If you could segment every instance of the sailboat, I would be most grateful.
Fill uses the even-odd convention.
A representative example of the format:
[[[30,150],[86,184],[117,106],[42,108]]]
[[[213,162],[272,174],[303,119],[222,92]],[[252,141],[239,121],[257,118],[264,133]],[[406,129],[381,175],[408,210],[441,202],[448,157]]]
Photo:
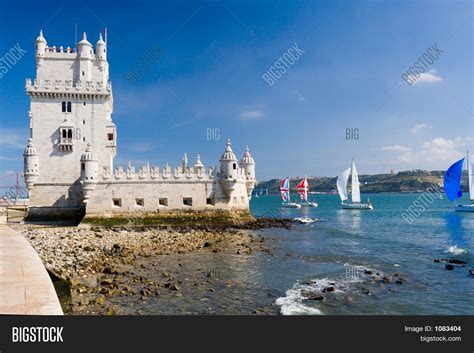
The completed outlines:
[[[301,199],[301,206],[304,207],[318,207],[317,203],[308,201],[308,192],[309,190],[307,178],[305,177],[306,178],[302,179],[296,187],[296,189]]]
[[[351,209],[370,210],[374,209],[369,199],[367,203],[361,203],[360,189],[360,185],[356,168],[354,160],[352,160],[351,168],[345,169],[337,179],[337,187],[341,200],[341,205],[343,209]],[[348,199],[347,185],[350,174],[351,176],[351,181],[352,185],[351,189],[352,191],[351,196],[352,202],[346,202]]]
[[[464,159],[463,157],[462,159],[454,163],[446,172],[444,176],[444,187],[445,193],[450,201],[454,202],[462,196],[461,185],[461,181],[463,169]],[[473,170],[474,168],[473,163],[469,163],[469,152],[467,152],[467,167],[468,171],[469,193],[469,197],[470,201],[474,201],[474,179]],[[455,205],[455,211],[464,212],[474,212],[474,203],[464,205],[462,204]]]
[[[288,177],[283,180],[281,184],[280,189],[282,200],[282,207],[289,208],[299,208],[302,206],[299,204],[291,202],[290,197],[290,184],[289,179]]]

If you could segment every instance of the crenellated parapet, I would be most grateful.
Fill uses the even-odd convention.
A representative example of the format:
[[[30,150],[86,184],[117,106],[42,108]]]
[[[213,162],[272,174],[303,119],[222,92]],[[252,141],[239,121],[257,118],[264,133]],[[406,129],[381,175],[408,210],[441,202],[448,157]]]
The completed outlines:
[[[84,81],[80,80],[75,82],[72,80],[54,80],[44,79],[46,80],[35,79],[33,83],[31,79],[26,79],[25,89],[28,95],[35,96],[70,95],[90,95],[107,96],[111,95],[112,89],[112,85],[110,81],[105,83],[102,81]]]
[[[137,168],[130,163],[129,163],[126,169],[122,166],[118,166],[112,171],[109,166],[102,167],[102,171],[99,176],[99,181],[106,182],[120,182],[169,181],[181,181],[185,182],[190,181],[213,181],[218,175],[215,171],[215,167],[210,167],[206,170],[204,166],[200,167],[188,167],[183,171],[181,166],[172,167],[167,164],[160,168],[159,166],[150,166],[148,163]]]

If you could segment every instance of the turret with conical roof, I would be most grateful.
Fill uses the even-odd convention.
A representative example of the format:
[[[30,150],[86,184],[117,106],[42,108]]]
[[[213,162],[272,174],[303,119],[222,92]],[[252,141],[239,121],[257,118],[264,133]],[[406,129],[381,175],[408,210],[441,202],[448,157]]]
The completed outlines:
[[[34,146],[32,138],[29,138],[28,143],[23,155],[24,157],[24,179],[28,189],[30,193],[36,181],[39,175],[39,158],[35,146]]]
[[[197,154],[196,159],[194,166],[194,171],[199,174],[200,173],[201,175],[204,171],[204,166],[202,162],[201,161],[200,156],[201,155]]]
[[[43,35],[43,31],[41,29],[38,38],[37,36],[35,50],[35,55],[36,63],[37,67],[41,66],[44,60],[46,49],[47,44],[46,40]]]
[[[247,145],[244,151],[244,154],[239,164],[241,168],[245,171],[246,183],[246,187],[249,198],[251,197],[252,190],[254,189],[256,183],[255,168],[255,162],[253,158],[250,153],[249,148]]]
[[[77,48],[78,68],[77,72],[76,81],[92,81],[92,60],[95,58],[93,54],[93,48],[91,43],[87,40],[87,36],[84,31],[82,40],[77,43]]]
[[[78,57],[82,59],[91,59],[92,57],[93,52],[92,48],[93,48],[91,43],[87,40],[87,36],[85,32],[84,31],[82,40],[77,43],[77,45]]]
[[[106,43],[103,39],[101,34],[100,33],[99,38],[99,39],[96,44],[95,57],[98,63],[99,69],[102,73],[102,80],[105,84],[108,80],[108,73],[107,52]]]
[[[237,159],[231,147],[231,143],[230,139],[227,139],[226,146],[225,150],[220,159],[220,169],[221,177],[225,179],[233,179],[237,178]]]
[[[231,147],[231,143],[230,139],[227,139],[226,146],[225,150],[220,159],[220,182],[223,189],[229,198],[232,192],[235,188],[239,174],[237,162],[237,159]]]
[[[99,39],[96,44],[96,53],[95,51],[96,59],[99,61],[106,61],[107,59],[106,48],[106,44],[102,37],[102,34],[100,34],[99,37]]]
[[[86,150],[81,156],[80,163],[81,161],[81,182],[83,193],[84,203],[88,204],[87,203],[92,193],[95,189],[98,178],[98,169],[99,165],[97,156],[93,150],[91,144],[88,144]]]

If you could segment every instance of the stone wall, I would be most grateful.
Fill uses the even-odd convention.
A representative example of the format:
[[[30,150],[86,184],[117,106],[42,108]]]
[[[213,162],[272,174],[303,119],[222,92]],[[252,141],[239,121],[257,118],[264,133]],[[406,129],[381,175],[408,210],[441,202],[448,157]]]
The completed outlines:
[[[237,183],[229,198],[222,190],[219,181],[175,181],[171,180],[156,182],[111,182],[107,183],[103,182],[98,183],[87,205],[86,210],[86,215],[100,215],[104,216],[134,213],[134,212],[155,213],[169,212],[179,210],[217,210],[248,209],[249,201],[246,190],[245,183]]]

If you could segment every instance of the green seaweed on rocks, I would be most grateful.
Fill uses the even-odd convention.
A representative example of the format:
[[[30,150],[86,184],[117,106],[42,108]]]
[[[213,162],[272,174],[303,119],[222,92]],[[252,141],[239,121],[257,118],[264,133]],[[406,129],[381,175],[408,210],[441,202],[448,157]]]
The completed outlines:
[[[256,220],[249,211],[214,211],[210,212],[204,211],[187,211],[163,213],[156,213],[136,214],[132,213],[128,215],[100,216],[87,216],[82,220],[81,224],[88,224],[98,226],[110,227],[117,226],[154,226],[199,227],[226,227],[239,226],[254,222]]]

